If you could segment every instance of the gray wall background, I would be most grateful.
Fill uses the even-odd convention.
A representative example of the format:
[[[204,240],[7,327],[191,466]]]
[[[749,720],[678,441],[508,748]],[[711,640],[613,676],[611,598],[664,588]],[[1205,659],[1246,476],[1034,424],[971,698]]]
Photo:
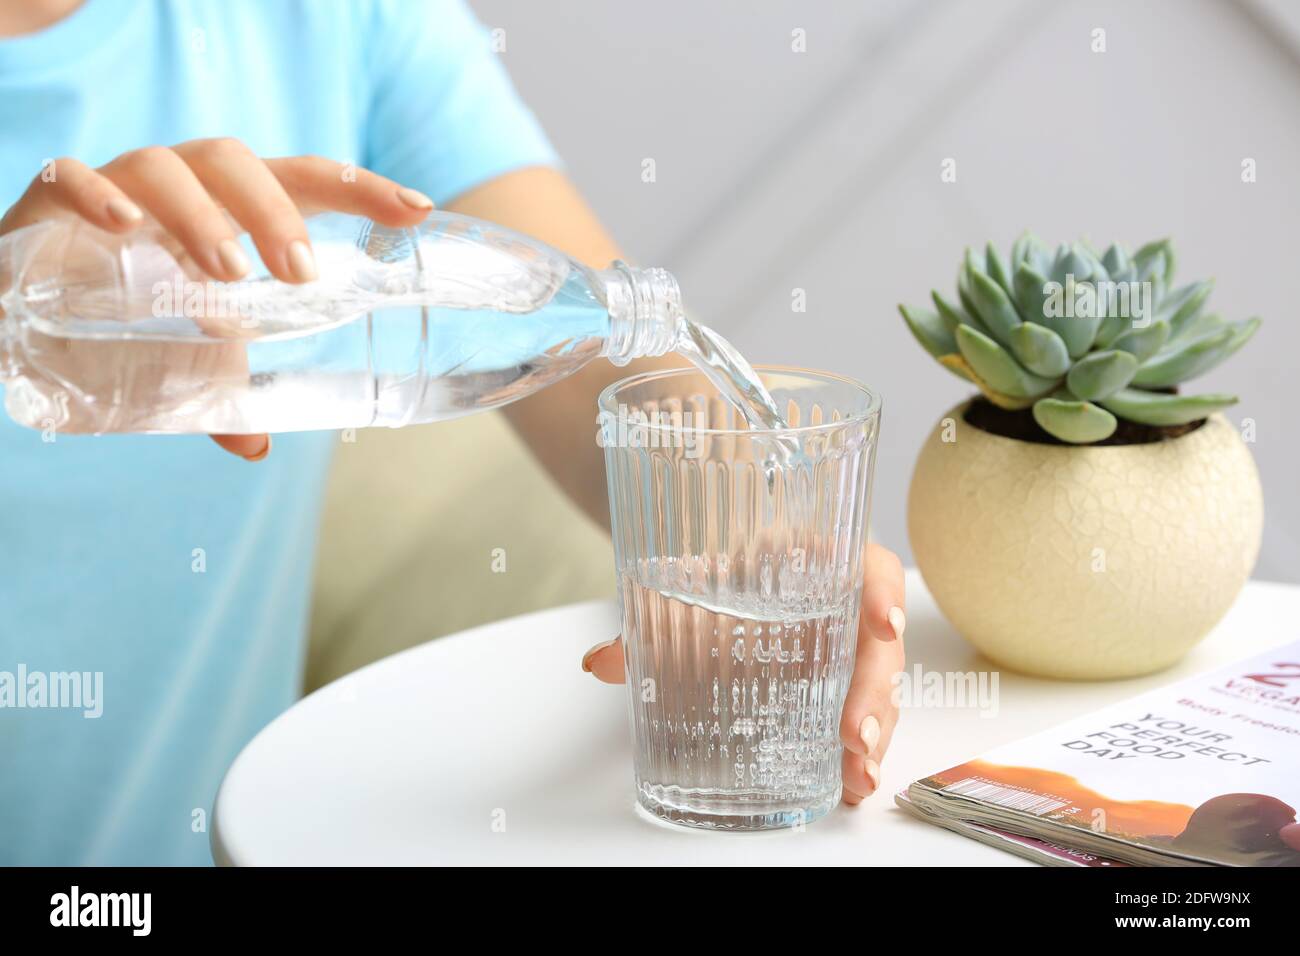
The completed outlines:
[[[910,470],[927,428],[966,391],[916,346],[895,311],[898,301],[925,304],[932,287],[950,293],[962,249],[992,239],[1005,249],[1026,226],[1050,242],[1086,237],[1099,245],[1172,235],[1179,251],[1179,278],[1217,277],[1211,305],[1233,320],[1259,313],[1266,324],[1245,350],[1197,382],[1199,390],[1230,391],[1243,398],[1228,417],[1256,422],[1255,452],[1266,491],[1266,531],[1257,577],[1300,582],[1300,435],[1286,389],[1300,380],[1300,325],[1290,293],[1300,250],[1300,3],[1283,0],[1146,0],[1140,3],[1042,0],[898,0],[810,3],[791,0],[603,0],[470,0],[485,25],[505,31],[502,58],[566,159],[569,171],[633,259],[676,272],[692,314],[729,337],[750,360],[822,367],[861,378],[884,395],[885,414],[873,512],[875,534],[909,560],[904,511]],[[947,157],[957,161],[957,182],[941,183],[940,166]],[[790,309],[795,288],[806,291],[807,313]],[[1256,162],[1257,182],[1240,180],[1245,158]],[[1105,29],[1106,52],[1091,51],[1095,28]],[[656,181],[641,181],[646,158],[655,160]],[[804,30],[806,52],[791,49],[794,30]]]

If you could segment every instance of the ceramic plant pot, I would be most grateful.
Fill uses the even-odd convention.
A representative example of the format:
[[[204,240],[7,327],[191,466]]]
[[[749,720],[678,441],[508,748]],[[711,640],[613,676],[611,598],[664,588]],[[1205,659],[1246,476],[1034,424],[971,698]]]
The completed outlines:
[[[941,610],[964,637],[1001,666],[1038,675],[1076,679],[1122,678],[1154,672],[1173,664],[1208,633],[1229,608],[1257,560],[1262,530],[1262,494],[1254,461],[1241,437],[1221,414],[1181,437],[1148,444],[1081,446],[1038,444],[994,435],[966,422],[966,402],[947,412],[926,441],[912,479],[908,507],[909,534],[916,561]]]

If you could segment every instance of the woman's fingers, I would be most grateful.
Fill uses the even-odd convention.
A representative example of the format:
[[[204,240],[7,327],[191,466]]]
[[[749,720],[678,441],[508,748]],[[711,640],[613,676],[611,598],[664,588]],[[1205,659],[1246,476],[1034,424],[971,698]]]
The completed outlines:
[[[598,644],[587,651],[582,660],[582,669],[591,673],[605,683],[624,683],[625,679],[622,639],[618,637]]]
[[[252,462],[262,461],[270,452],[272,443],[270,436],[265,434],[249,435],[214,435],[210,436],[217,445],[229,452]]]
[[[866,548],[862,608],[862,622],[870,636],[883,641],[901,639],[906,625],[905,604],[905,582],[902,564],[894,553],[877,544],[872,543]]]
[[[329,209],[365,216],[390,227],[403,227],[417,224],[434,206],[433,201],[423,194],[370,171],[316,156],[267,159],[266,165],[301,209],[307,213]]]
[[[860,803],[875,792],[880,784],[880,764],[872,758],[866,758],[845,750],[842,759],[843,802],[851,806]]]
[[[413,226],[434,207],[430,198],[367,170],[314,156],[262,160],[236,138],[192,140],[172,148],[148,147],[125,153],[97,171],[72,158],[55,160],[44,169],[0,223],[0,234],[57,215],[73,214],[109,231],[123,232],[142,222],[147,211],[178,241],[198,269],[216,279],[231,281],[245,276],[251,266],[236,237],[226,211],[248,232],[270,274],[287,282],[306,282],[318,276],[303,214],[328,209],[363,215],[391,227]]]
[[[48,163],[33,180],[23,195],[6,213],[0,223],[0,235],[42,220],[69,214],[82,218],[105,230],[119,233],[128,231],[144,220],[143,211],[110,179],[73,158],[59,158]]]
[[[188,141],[174,148],[174,152],[188,167],[202,187],[248,232],[264,264],[273,276],[287,282],[300,283],[314,280],[318,274],[305,223],[296,203],[267,164],[240,141],[232,138]]]
[[[893,720],[891,677],[903,666],[902,638],[905,625],[905,587],[902,566],[896,555],[879,545],[869,544],[866,554],[862,606],[858,635],[854,676],[849,689],[841,721],[841,738],[847,750],[861,757],[867,757],[880,747],[887,719]]]
[[[879,762],[887,747],[897,715],[893,692],[894,676],[904,668],[904,653],[901,641],[881,642],[870,638],[862,639],[861,630],[853,676],[841,717],[840,736],[845,748],[860,757],[873,757]]]
[[[905,657],[903,641],[905,596],[902,568],[897,556],[873,543],[868,549],[855,669],[841,718],[840,735],[845,749],[843,760],[844,800],[852,805],[871,795],[880,785],[882,763],[899,716],[893,696],[894,676],[903,669]]]
[[[317,269],[303,215],[326,209],[362,215],[394,228],[417,224],[434,207],[431,199],[369,171],[320,157],[308,156],[263,160],[238,140],[223,138],[188,142],[175,147],[176,153],[188,164],[202,184],[248,232],[268,270],[278,278],[297,283],[316,279]]]
[[[840,734],[845,750],[845,761],[856,760],[868,773],[874,763],[877,779],[879,766],[887,752],[898,717],[898,709],[894,700],[894,675],[902,671],[905,663],[903,644],[897,641],[883,642],[860,636],[857,661],[841,718]]]
[[[175,151],[162,147],[146,147],[123,154],[103,167],[100,171],[149,212],[164,230],[175,238],[202,272],[217,279],[234,280],[243,276],[251,265],[239,250],[234,231],[225,215],[184,160]]]

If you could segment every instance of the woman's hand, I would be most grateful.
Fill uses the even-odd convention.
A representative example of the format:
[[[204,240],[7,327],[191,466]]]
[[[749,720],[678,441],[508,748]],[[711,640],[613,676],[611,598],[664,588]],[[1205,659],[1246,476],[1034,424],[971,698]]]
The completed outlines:
[[[426,196],[373,173],[319,157],[307,156],[263,160],[236,138],[192,140],[170,148],[152,146],[127,152],[96,170],[73,158],[56,159],[36,176],[22,197],[0,218],[0,235],[45,219],[76,216],[112,233],[128,233],[151,217],[179,243],[201,272],[220,282],[241,279],[252,267],[236,238],[231,219],[249,234],[267,270],[278,279],[296,284],[316,279],[317,271],[303,216],[317,211],[336,210],[365,216],[391,227],[406,227],[419,222],[434,206]],[[268,435],[212,436],[226,450],[256,462],[271,448]]]
[[[858,804],[880,787],[880,766],[889,745],[899,714],[893,695],[893,676],[904,668],[905,588],[903,570],[897,555],[878,545],[869,544],[866,553],[866,567],[854,673],[841,717],[840,734],[845,750],[843,758],[843,799],[846,804]],[[623,683],[625,675],[621,637],[593,647],[583,658],[582,667],[606,683]]]

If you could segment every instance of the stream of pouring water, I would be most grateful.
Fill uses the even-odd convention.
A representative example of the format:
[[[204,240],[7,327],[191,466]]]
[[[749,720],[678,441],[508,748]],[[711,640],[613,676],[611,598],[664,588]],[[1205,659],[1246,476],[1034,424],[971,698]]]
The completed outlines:
[[[683,325],[684,337],[678,341],[678,352],[686,356],[743,416],[751,428],[763,430],[787,429],[786,424],[773,398],[763,385],[756,372],[731,344],[708,328],[685,319]]]
[[[682,335],[677,344],[677,351],[699,369],[753,429],[763,431],[783,431],[789,428],[774,399],[764,386],[757,372],[725,338],[706,327],[685,319]],[[763,436],[762,441],[768,452],[763,463],[764,473],[770,493],[774,492],[778,478],[785,477],[787,493],[795,500],[799,500],[799,477],[807,460],[796,437],[783,435]]]

